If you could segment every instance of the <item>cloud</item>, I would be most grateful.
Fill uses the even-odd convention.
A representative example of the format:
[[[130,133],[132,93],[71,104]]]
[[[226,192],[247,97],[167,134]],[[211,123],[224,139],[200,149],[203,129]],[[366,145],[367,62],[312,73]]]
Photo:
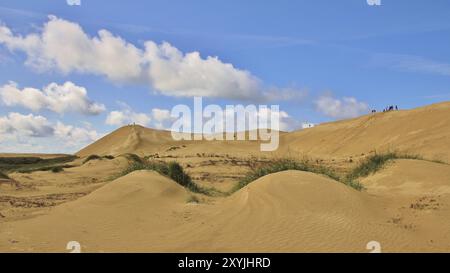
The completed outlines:
[[[89,143],[94,141],[100,138],[103,134],[99,134],[97,131],[90,129],[77,127],[70,125],[66,125],[58,121],[54,129],[54,134],[57,138],[65,141],[68,146],[74,146],[80,143]]]
[[[81,4],[81,0],[66,0],[66,3],[71,6],[80,6]]]
[[[129,106],[122,104],[125,109],[118,111],[113,111],[109,113],[105,124],[116,126],[121,126],[135,122],[138,124],[162,130],[171,130],[173,123],[178,118],[171,117],[171,111],[168,109],[154,108],[148,113],[138,113],[133,111]],[[273,113],[270,108],[262,108],[257,110],[257,112],[251,112],[251,119],[256,120],[259,118],[266,118],[272,116],[279,119],[280,130],[285,131],[291,131],[300,127],[300,123],[284,111],[278,111]],[[247,124],[246,130],[251,130],[258,129],[260,124],[257,123],[253,124]],[[233,115],[234,112],[230,112],[225,110],[224,115]],[[205,123],[208,119],[205,118],[203,122]],[[223,122],[225,122],[225,118],[224,116]],[[236,121],[236,116],[234,120]],[[270,124],[268,124],[269,128]]]
[[[352,97],[345,97],[341,99],[335,99],[331,94],[327,94],[318,98],[315,102],[317,111],[329,117],[340,119],[353,118],[361,115],[367,113],[369,109],[367,104],[363,102],[360,102],[356,99]]]
[[[21,152],[25,150],[37,152],[48,152],[52,151],[56,152],[67,151],[73,152],[73,149],[78,149],[89,143],[93,142],[103,135],[94,130],[65,124],[61,122],[52,123],[42,116],[30,114],[26,115],[18,113],[10,113],[6,116],[0,116],[0,142],[2,145],[2,150],[8,151]]]
[[[33,33],[26,36],[14,35],[8,27],[4,26],[0,26],[0,43],[4,43],[8,49],[22,51],[27,54],[26,64],[41,71],[55,69],[65,74],[71,72],[90,73],[103,75],[112,80],[120,82],[126,80],[139,78],[141,71],[140,63],[142,59],[142,52],[133,45],[128,43],[119,37],[115,37],[109,32],[105,30],[100,30],[97,37],[90,38],[78,24],[63,20],[50,15],[50,19],[44,26],[41,33]]]
[[[106,124],[116,126],[123,126],[123,125],[135,123],[140,125],[145,126],[149,125],[151,118],[148,114],[135,112],[129,109],[125,109],[121,111],[111,111],[108,115],[106,120]]]
[[[171,117],[171,113],[170,110],[166,109],[154,108],[151,112],[151,117],[153,122],[152,126],[157,129],[163,129],[168,130],[170,129],[172,124],[175,119]]]
[[[279,119],[279,124],[280,128],[278,128],[282,131],[292,131],[297,129],[301,126],[300,122],[295,119],[286,112],[284,111],[279,111],[274,113],[274,117]],[[266,111],[259,111],[259,116],[264,115],[268,116],[272,115],[272,110],[268,107]]]
[[[254,120],[254,123],[250,122],[249,124],[245,124],[245,130],[270,129],[271,127],[271,118],[278,119],[279,123],[279,130],[284,131],[291,131],[300,127],[300,123],[290,116],[287,112],[278,110],[279,111],[274,111],[270,108],[258,108],[255,112],[251,111],[247,117],[249,121]],[[235,120],[235,123],[242,122],[239,120],[237,120],[237,114],[233,111],[225,111],[225,115]],[[245,122],[248,123],[247,119]],[[235,124],[235,129],[237,128]]]
[[[144,126],[148,126],[153,128],[167,130],[171,128],[172,123],[175,119],[171,117],[171,111],[167,109],[154,108],[148,113],[142,113],[134,111],[129,105],[123,102],[119,101],[116,103],[122,108],[119,110],[111,111],[108,115],[105,122],[108,125],[117,126],[121,126],[134,123]]]
[[[55,70],[65,74],[74,72],[101,75],[116,83],[141,84],[148,85],[151,89],[164,95],[179,97],[199,96],[245,100],[258,100],[291,99],[304,96],[302,92],[297,93],[292,89],[288,89],[265,86],[260,79],[253,75],[248,71],[236,68],[232,64],[224,62],[217,57],[209,56],[203,58],[198,51],[184,53],[167,42],[159,44],[152,41],[146,41],[143,48],[139,48],[106,30],[99,30],[97,36],[90,37],[78,24],[58,18],[54,16],[49,16],[49,20],[43,27],[42,31],[38,33],[32,33],[25,36],[14,34],[7,26],[0,26],[0,44],[4,44],[10,51],[21,51],[26,53],[27,58],[25,64],[41,71]]]
[[[0,117],[0,134],[13,134],[17,133],[25,136],[38,137],[42,137],[51,136],[53,133],[53,129],[51,125],[44,116],[36,116],[32,114],[27,115],[23,115],[18,113],[9,113],[9,116]]]
[[[7,106],[21,106],[36,112],[45,109],[61,114],[67,112],[76,112],[88,115],[95,115],[99,114],[105,110],[105,106],[102,104],[95,103],[90,100],[87,95],[87,90],[83,87],[78,86],[71,82],[67,82],[62,85],[52,83],[45,87],[41,90],[33,88],[29,88],[19,89],[17,83],[12,82],[0,87],[0,101]]]

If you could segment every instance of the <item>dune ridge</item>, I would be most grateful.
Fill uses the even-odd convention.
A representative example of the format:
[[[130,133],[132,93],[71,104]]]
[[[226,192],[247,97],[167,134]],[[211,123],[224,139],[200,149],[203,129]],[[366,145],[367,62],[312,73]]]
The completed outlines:
[[[278,150],[273,153],[281,156],[298,153],[324,157],[346,157],[376,152],[398,151],[420,155],[432,160],[450,161],[450,125],[450,101],[409,110],[394,111],[383,113],[371,114],[352,119],[321,124],[313,128],[280,134],[280,145]],[[193,153],[212,150],[225,153],[229,152],[260,154],[259,141],[174,141],[169,131],[151,129],[136,125],[129,125],[120,128],[76,153],[79,157],[85,157],[92,154],[105,155],[109,154],[116,155],[126,153],[134,153],[142,155],[166,151],[173,147],[183,145],[187,146],[184,152],[189,151]]]
[[[281,137],[281,151],[288,152],[299,152],[321,156],[347,156],[373,152],[399,151],[423,156],[429,159],[449,162],[450,158],[450,110],[450,101],[414,109],[371,114],[352,119],[322,124],[313,128],[290,133]]]

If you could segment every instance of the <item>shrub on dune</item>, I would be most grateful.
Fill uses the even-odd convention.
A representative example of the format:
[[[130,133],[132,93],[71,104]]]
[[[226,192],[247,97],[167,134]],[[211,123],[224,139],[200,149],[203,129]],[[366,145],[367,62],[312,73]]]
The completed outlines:
[[[92,154],[94,155],[90,155],[83,161],[83,165],[84,164],[92,160],[98,160],[102,158],[98,155]]]
[[[168,177],[177,183],[193,192],[205,194],[210,195],[212,190],[205,189],[199,186],[193,182],[191,178],[184,170],[180,164],[174,161],[169,163],[162,161],[150,161],[142,160],[138,156],[139,160],[135,160],[118,176],[124,176],[132,172],[140,170],[148,170],[155,171],[164,176]]]
[[[111,160],[115,158],[114,156],[110,155],[101,156],[94,154],[90,155],[83,161],[83,165],[84,164],[92,160],[101,160],[106,159]]]

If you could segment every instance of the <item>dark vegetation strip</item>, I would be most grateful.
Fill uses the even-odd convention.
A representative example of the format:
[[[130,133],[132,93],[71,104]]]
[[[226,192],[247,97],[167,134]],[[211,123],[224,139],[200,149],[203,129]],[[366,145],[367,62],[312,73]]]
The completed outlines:
[[[93,155],[89,155],[83,162],[83,164],[84,164],[92,160],[99,160],[106,159],[110,160],[114,159],[114,156],[110,155],[101,156],[94,154]]]
[[[36,171],[52,171],[54,167],[67,168],[73,167],[73,165],[65,164],[73,161],[78,157],[70,155],[69,156],[65,156],[54,158],[45,159],[37,157],[0,157],[0,171],[5,173],[11,172],[28,173]]]

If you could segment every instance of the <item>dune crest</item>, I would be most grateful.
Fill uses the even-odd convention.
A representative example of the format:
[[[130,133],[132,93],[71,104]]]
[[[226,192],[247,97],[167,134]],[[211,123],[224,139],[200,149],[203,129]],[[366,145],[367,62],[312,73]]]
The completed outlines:
[[[400,151],[413,154],[418,154],[430,159],[436,159],[449,162],[450,158],[450,110],[450,101],[410,110],[396,111],[366,115],[358,118],[322,124],[313,128],[290,133],[281,137],[281,151],[288,152],[299,152],[311,154],[318,156],[345,156],[358,155],[375,151],[381,152],[390,151]]]
[[[94,154],[101,155],[117,155],[127,153],[135,153],[139,154],[144,153],[150,153],[158,151],[170,146],[173,142],[170,131],[164,131],[146,128],[138,125],[128,125],[118,129],[93,143],[76,153],[77,156],[84,157]]]

